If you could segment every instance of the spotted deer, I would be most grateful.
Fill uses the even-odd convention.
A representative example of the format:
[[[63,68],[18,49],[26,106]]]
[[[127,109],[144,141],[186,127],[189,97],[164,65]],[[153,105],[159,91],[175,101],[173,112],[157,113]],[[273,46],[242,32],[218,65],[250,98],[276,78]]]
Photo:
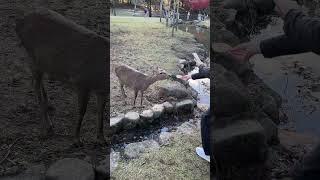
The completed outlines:
[[[136,99],[137,98],[139,91],[141,94],[141,99],[140,104],[142,107],[143,95],[145,90],[152,84],[158,81],[163,80],[168,78],[168,74],[165,71],[158,68],[157,72],[158,73],[153,76],[149,76],[129,66],[125,65],[117,65],[115,68],[115,73],[119,80],[121,92],[124,98],[126,98],[127,97],[124,90],[124,86],[128,87],[134,91],[134,100],[133,104],[135,107]]]
[[[45,74],[69,85],[75,89],[77,93],[78,99],[79,116],[75,125],[75,142],[80,144],[80,131],[82,122],[86,111],[90,92],[96,93],[97,99],[98,115],[97,124],[97,134],[96,139],[99,143],[104,142],[103,121],[106,98],[108,94],[107,82],[107,64],[109,57],[108,48],[109,50],[109,39],[101,36],[67,19],[56,12],[46,9],[40,8],[23,17],[16,22],[16,32],[28,54],[30,57],[30,65],[34,82],[34,88],[39,102],[43,127],[43,134],[46,136],[54,134],[52,123],[48,115],[48,100],[43,81],[43,75]]]

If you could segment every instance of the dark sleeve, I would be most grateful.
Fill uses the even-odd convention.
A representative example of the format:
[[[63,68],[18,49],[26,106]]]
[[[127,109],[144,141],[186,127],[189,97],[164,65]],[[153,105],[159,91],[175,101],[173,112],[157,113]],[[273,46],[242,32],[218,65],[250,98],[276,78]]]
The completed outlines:
[[[291,9],[286,15],[284,19],[284,29],[285,35],[283,35],[268,39],[261,42],[260,45],[261,52],[265,58],[270,58],[283,55],[303,53],[312,51],[319,54],[320,50],[320,18],[313,18],[309,17],[302,12],[295,9]]]
[[[313,18],[308,16],[301,11],[295,9],[291,9],[286,15],[284,19],[284,31],[287,36],[293,41],[298,43],[300,47],[304,49],[304,50],[313,51],[318,51],[320,48],[320,19],[318,18]]]
[[[310,51],[304,47],[299,45],[299,41],[298,43],[292,40],[292,39],[285,35],[281,35],[263,41],[260,43],[260,47],[262,55],[267,58],[271,58],[284,55],[295,54],[302,53]]]
[[[210,68],[203,68],[203,69],[199,71],[200,72],[192,75],[191,74],[191,78],[195,80],[195,79],[210,78]]]

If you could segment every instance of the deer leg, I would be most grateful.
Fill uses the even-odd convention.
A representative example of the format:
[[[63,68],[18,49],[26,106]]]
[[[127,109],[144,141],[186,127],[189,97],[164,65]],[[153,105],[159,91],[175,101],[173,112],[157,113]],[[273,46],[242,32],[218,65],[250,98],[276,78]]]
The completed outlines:
[[[140,104],[142,108],[143,95],[143,91],[141,91],[141,101]]]
[[[133,106],[135,107],[136,100],[138,93],[138,91],[136,90],[134,90],[134,101]]]
[[[45,90],[44,85],[41,79],[40,83],[42,96],[43,98],[43,102],[44,114],[45,122],[48,126],[47,127],[47,133],[50,135],[54,134],[53,128],[53,124],[49,116],[48,111],[48,101],[47,94]]]
[[[105,144],[106,142],[104,138],[103,124],[104,118],[104,111],[106,102],[104,94],[97,94],[98,113],[97,126],[97,134],[96,141],[100,144]]]
[[[40,111],[42,123],[43,128],[42,129],[42,134],[43,136],[47,136],[49,131],[48,121],[46,112],[45,107],[45,103],[43,99],[41,91],[42,77],[42,72],[35,70],[33,72],[34,81],[34,86],[35,92],[37,96],[39,105],[40,107]]]
[[[120,83],[120,86],[121,92],[124,98],[126,98],[127,97],[124,90],[124,84],[122,83]]]
[[[87,106],[89,99],[89,91],[87,90],[82,89],[78,91],[78,108],[79,114],[76,126],[75,127],[75,134],[74,138],[75,144],[80,144],[80,132],[81,126],[84,116],[86,112]]]

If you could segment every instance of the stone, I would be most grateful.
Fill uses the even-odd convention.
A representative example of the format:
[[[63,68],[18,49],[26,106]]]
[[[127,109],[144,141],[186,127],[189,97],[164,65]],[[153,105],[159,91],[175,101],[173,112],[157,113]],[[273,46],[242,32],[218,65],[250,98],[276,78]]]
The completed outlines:
[[[240,43],[240,39],[235,35],[231,32],[225,29],[216,29],[215,32],[216,32],[214,37],[213,35],[213,39],[214,43],[225,43],[233,47],[234,46],[238,45]]]
[[[113,130],[117,131],[123,128],[124,124],[124,120],[125,116],[124,114],[121,114],[116,117],[110,118],[110,125],[111,129],[115,129]]]
[[[276,102],[273,97],[272,97],[268,95],[263,95],[261,99],[260,97],[258,100],[260,99],[260,102],[262,102],[262,107],[261,107],[264,112],[272,119],[274,123],[278,125],[280,124],[279,111],[279,107],[278,107]]]
[[[215,85],[215,89],[213,93],[214,98],[212,103],[215,108],[213,108],[214,114],[218,116],[230,116],[238,114],[244,112],[246,112],[250,104],[249,93],[244,85],[235,72],[229,71],[221,65],[214,63],[214,77],[213,81]]]
[[[152,107],[153,114],[154,112],[154,117],[155,119],[159,118],[163,115],[164,111],[164,106],[161,104],[157,104]]]
[[[264,129],[265,135],[267,139],[267,142],[272,145],[276,145],[279,144],[278,132],[278,128],[277,126],[271,119],[267,118],[258,118],[258,121]]]
[[[142,154],[146,152],[148,152],[152,150],[156,150],[159,149],[159,145],[156,141],[152,140],[148,140],[144,141],[135,143],[131,143],[126,146],[124,152],[124,156],[127,158],[132,159],[137,158]]]
[[[177,131],[175,132],[182,134],[190,135],[194,133],[194,132],[197,128],[196,125],[194,125],[189,122],[185,122],[182,124],[178,127],[177,126]]]
[[[159,141],[160,145],[167,145],[169,144],[171,139],[173,139],[173,134],[168,132],[161,132],[159,136]]]
[[[49,180],[94,180],[95,178],[95,174],[92,165],[82,160],[73,158],[65,158],[54,163],[50,166],[46,173],[46,179]]]
[[[198,96],[198,92],[194,89],[192,87],[188,87],[187,90],[191,92],[191,97],[196,100]]]
[[[282,122],[288,122],[288,117],[286,113],[285,113],[283,109],[280,109],[279,112],[279,121]]]
[[[144,124],[148,122],[152,122],[154,118],[154,114],[152,110],[148,109],[150,110],[146,110],[142,111],[141,115],[140,113],[141,120],[141,124]]]
[[[215,59],[216,61],[214,62],[223,66],[223,67],[229,71],[233,71],[234,72],[239,76],[244,76],[252,71],[251,68],[250,64],[248,62],[246,63],[239,63],[234,57],[227,53],[221,52],[223,53],[216,53],[218,54],[214,56],[216,57]]]
[[[125,129],[129,129],[133,128],[139,123],[140,117],[139,113],[135,112],[129,112],[127,113],[126,113],[124,118],[125,120]]]
[[[223,128],[214,128],[211,132],[211,137],[213,137],[213,151],[218,162],[223,162],[224,165],[227,166],[239,165],[244,166],[252,164],[261,163],[265,162],[267,155],[267,144],[264,130],[262,126],[258,122],[254,120],[238,120],[231,124],[230,124]]]
[[[172,82],[174,83],[164,83],[160,85],[159,86],[158,97],[161,98],[165,98],[172,97],[177,99],[181,99],[185,98],[190,97],[192,92],[191,92],[183,85],[177,82]]]
[[[177,103],[176,104],[175,106],[176,112],[181,113],[185,113],[189,114],[193,112],[195,104],[194,104],[193,100],[187,99],[188,100],[184,100]]]
[[[162,105],[164,106],[165,112],[169,114],[172,113],[173,113],[174,107],[170,102],[164,102]]]

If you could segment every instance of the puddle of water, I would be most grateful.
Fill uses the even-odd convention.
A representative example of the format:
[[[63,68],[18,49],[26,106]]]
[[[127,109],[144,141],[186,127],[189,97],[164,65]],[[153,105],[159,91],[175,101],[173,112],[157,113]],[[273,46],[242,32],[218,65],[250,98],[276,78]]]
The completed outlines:
[[[253,69],[258,76],[270,87],[283,97],[283,107],[289,119],[289,122],[293,122],[293,124],[287,126],[292,126],[297,132],[310,133],[317,135],[320,135],[320,104],[306,99],[300,94],[298,86],[304,85],[307,81],[297,74],[293,73],[291,69],[286,69],[288,65],[292,65],[296,60],[300,64],[306,67],[312,67],[312,71],[316,76],[320,76],[320,57],[312,53],[307,53],[303,54],[278,57],[271,59],[267,59],[260,55],[253,57],[251,61],[254,65]],[[278,35],[283,33],[282,28],[284,22],[278,18],[275,23],[264,30],[259,35],[252,37],[255,39],[264,39]],[[316,108],[310,111],[310,105]],[[317,96],[318,94],[314,93],[311,95]]]

